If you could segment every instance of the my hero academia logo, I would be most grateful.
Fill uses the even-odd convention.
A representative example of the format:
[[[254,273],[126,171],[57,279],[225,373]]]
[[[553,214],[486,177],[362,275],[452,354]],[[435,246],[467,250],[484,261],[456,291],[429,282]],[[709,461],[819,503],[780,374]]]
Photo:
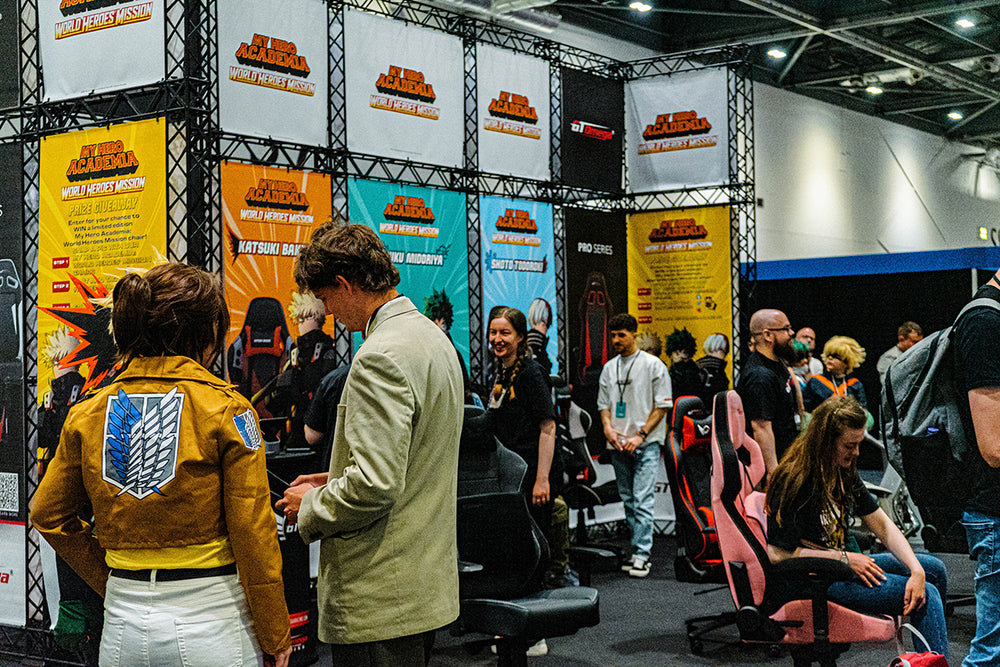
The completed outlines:
[[[132,150],[126,150],[122,140],[91,144],[82,146],[79,158],[71,159],[66,174],[67,179],[71,181],[90,180],[134,173],[139,167],[139,161]]]
[[[154,2],[148,0],[137,2],[133,0],[61,0],[59,11],[68,19],[54,24],[54,33],[57,40],[77,35],[148,20],[152,18]],[[122,7],[113,7],[116,5],[126,5]]]
[[[390,65],[387,72],[379,74],[375,87],[379,94],[371,94],[369,107],[437,121],[440,116],[440,108],[430,105],[437,99],[432,84],[426,81],[423,72],[394,65]]]
[[[483,126],[485,130],[540,140],[542,131],[536,126],[538,122],[537,112],[526,96],[501,90],[499,97],[492,99],[488,108],[490,117],[484,119]]]
[[[312,97],[315,93],[315,84],[305,80],[311,73],[306,57],[298,52],[295,42],[255,33],[250,43],[242,42],[234,54],[239,65],[230,66],[229,80]]]
[[[310,205],[305,193],[299,191],[294,182],[262,178],[255,187],[250,187],[245,196],[245,200],[248,206],[258,206],[270,208],[303,211],[307,210]]]
[[[648,237],[651,242],[672,241],[705,238],[708,234],[707,229],[703,226],[697,223],[694,219],[686,218],[687,219],[665,220],[661,222],[660,226],[652,229]]]
[[[254,34],[251,43],[242,42],[234,55],[236,59],[240,64],[293,75],[308,78],[310,71],[306,57],[297,53],[297,48],[294,42],[258,34]]]
[[[692,110],[658,115],[655,123],[646,126],[642,134],[646,141],[639,144],[638,155],[717,146],[718,136],[708,134],[713,127],[706,117],[699,117],[697,112]]]
[[[383,234],[391,234],[437,238],[439,234],[439,227],[430,226],[436,221],[431,209],[426,206],[422,198],[397,195],[391,202],[387,203],[383,213],[384,218],[389,222],[380,223],[379,232]]]
[[[492,243],[529,246],[540,246],[540,239],[535,236],[538,231],[537,224],[530,216],[528,211],[513,209],[506,209],[503,215],[499,216],[496,223],[497,232],[492,235]]]

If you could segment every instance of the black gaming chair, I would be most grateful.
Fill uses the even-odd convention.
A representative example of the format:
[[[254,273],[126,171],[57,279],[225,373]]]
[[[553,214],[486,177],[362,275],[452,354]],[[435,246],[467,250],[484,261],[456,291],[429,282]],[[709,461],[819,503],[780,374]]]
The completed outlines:
[[[574,634],[579,628],[594,626],[599,622],[598,591],[587,586],[541,590],[542,557],[544,544],[542,533],[531,518],[521,487],[527,466],[519,456],[504,447],[494,438],[486,416],[479,408],[467,406],[460,450],[458,498],[458,548],[460,563],[460,616],[458,620],[458,631],[476,632],[499,637],[496,641],[499,666],[527,665],[526,648],[540,639]]]
[[[670,447],[664,447],[664,460],[675,512],[678,541],[678,549],[674,564],[677,581],[697,583],[725,583],[725,577],[711,503],[711,415],[699,397],[684,396],[675,401],[671,423]]]

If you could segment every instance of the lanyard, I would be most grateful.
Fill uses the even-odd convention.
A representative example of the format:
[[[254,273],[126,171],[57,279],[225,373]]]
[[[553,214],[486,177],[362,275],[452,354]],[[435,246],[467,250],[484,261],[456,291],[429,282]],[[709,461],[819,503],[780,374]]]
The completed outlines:
[[[622,358],[620,355],[619,358],[616,381],[619,389],[619,403],[624,402],[624,392],[629,383],[629,379],[630,373],[637,359],[638,352],[636,352],[626,372],[624,381],[621,380],[621,372]]]

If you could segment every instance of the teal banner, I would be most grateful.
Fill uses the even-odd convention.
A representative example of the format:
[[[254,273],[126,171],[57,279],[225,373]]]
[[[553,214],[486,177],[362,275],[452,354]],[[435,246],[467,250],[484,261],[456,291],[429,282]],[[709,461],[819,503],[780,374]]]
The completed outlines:
[[[480,197],[480,217],[482,229],[482,275],[484,332],[488,332],[488,312],[498,304],[519,309],[528,317],[528,325],[548,335],[547,356],[552,365],[551,373],[559,374],[557,358],[558,346],[555,325],[557,319],[554,263],[553,214],[551,204],[492,197]],[[542,319],[550,320],[546,328],[543,324]]]
[[[442,190],[406,186],[397,184],[350,179],[348,186],[348,206],[351,222],[368,225],[379,234],[400,273],[399,291],[447,332],[467,365],[469,356],[469,326],[466,208],[464,194]],[[360,336],[356,335],[356,345],[360,345]]]

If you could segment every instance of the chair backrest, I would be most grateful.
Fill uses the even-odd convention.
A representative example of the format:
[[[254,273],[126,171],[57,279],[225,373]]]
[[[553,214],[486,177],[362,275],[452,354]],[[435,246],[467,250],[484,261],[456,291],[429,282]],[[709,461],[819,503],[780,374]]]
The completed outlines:
[[[674,405],[669,449],[665,447],[664,460],[681,539],[687,554],[694,561],[718,558],[717,537],[711,501],[711,416],[700,398],[691,396],[678,398]]]
[[[759,445],[745,432],[745,418],[741,401],[737,393],[732,390],[716,395],[712,419],[712,450],[713,466],[711,479],[712,501],[721,550],[733,597],[738,609],[749,605],[758,606],[763,601],[766,577],[771,565],[766,552],[766,519],[763,512],[765,495],[754,490],[765,476],[765,468]]]
[[[459,456],[458,505],[458,555],[460,560],[481,565],[481,571],[463,574],[460,578],[460,597],[509,599],[521,596],[535,588],[539,579],[543,537],[531,516],[520,487],[528,466],[520,456],[502,446],[493,435],[491,416],[475,406],[466,406]]]

